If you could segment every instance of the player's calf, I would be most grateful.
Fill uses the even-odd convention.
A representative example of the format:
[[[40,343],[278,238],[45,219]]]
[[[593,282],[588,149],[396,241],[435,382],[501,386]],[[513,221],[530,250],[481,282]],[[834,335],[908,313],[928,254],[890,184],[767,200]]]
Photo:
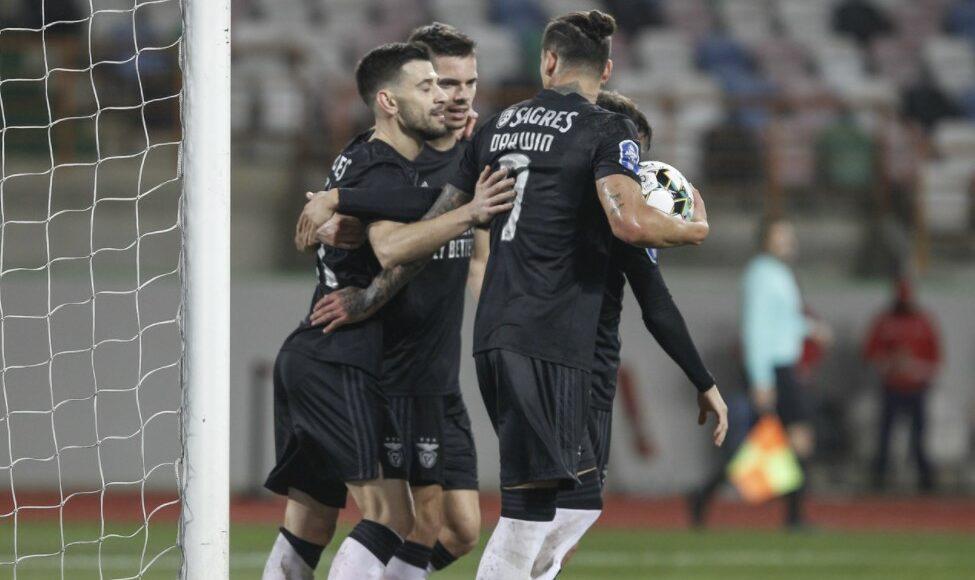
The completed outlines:
[[[285,511],[284,524],[280,529],[263,571],[262,580],[311,580],[323,551],[334,535],[339,509],[321,504],[305,493],[291,488],[289,492],[289,497]]]
[[[383,479],[364,482],[348,483],[348,488],[363,516],[340,547],[332,563],[328,578],[332,580],[380,580],[384,575],[387,564],[413,526],[409,489],[404,480]]]
[[[397,550],[386,569],[384,580],[422,580],[428,576],[433,547],[443,524],[443,491],[440,485],[426,485],[411,487],[414,509],[414,525],[406,540]]]
[[[431,565],[434,570],[442,570],[459,558],[473,551],[477,546],[479,540],[481,527],[481,517],[477,491],[469,489],[459,489],[445,492],[444,497],[444,525],[441,530],[437,544],[433,547],[433,555],[431,559]]]

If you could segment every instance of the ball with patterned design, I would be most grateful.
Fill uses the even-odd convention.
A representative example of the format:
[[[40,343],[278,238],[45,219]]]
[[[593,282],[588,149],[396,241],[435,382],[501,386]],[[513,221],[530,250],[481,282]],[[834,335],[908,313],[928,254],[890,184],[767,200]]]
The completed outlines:
[[[638,173],[641,180],[642,192],[647,204],[665,213],[678,216],[689,221],[693,216],[694,206],[692,190],[693,187],[680,171],[668,164],[660,161],[642,161]]]

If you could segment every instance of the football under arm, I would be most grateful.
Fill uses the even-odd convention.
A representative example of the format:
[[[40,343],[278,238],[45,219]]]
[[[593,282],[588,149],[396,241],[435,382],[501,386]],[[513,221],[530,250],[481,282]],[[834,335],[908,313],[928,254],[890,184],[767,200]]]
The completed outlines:
[[[474,231],[474,241],[473,252],[470,260],[467,284],[470,291],[475,301],[479,300],[486,270],[487,262],[490,252],[490,231],[486,229],[480,229],[476,228]]]
[[[462,206],[473,197],[451,185],[446,184],[437,200],[420,221],[407,224],[388,221],[378,221],[369,226],[368,235],[373,251],[383,268],[387,269],[426,258],[431,258],[434,252],[450,240],[460,235],[475,225],[474,215]]]
[[[642,195],[640,185],[628,176],[620,174],[613,174],[596,180],[597,194],[615,237],[634,246],[661,248],[702,243],[708,234],[709,228],[706,221],[685,221],[678,217],[668,215],[646,204]]]

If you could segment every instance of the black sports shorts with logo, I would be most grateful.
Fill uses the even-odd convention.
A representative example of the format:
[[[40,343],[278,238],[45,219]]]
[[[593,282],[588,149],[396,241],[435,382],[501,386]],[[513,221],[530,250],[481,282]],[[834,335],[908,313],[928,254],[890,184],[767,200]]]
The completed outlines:
[[[289,487],[299,490],[326,505],[339,508],[345,507],[346,492],[344,482],[367,481],[383,477],[397,479],[406,478],[402,466],[389,464],[385,451],[389,445],[401,445],[399,433],[385,397],[380,391],[374,378],[357,367],[320,361],[298,352],[283,349],[278,355],[274,369],[274,402],[276,463],[265,483],[265,487],[278,494],[287,495]]]
[[[590,372],[500,349],[475,353],[476,370],[483,399],[499,440],[502,487],[511,487],[533,482],[558,480],[568,484],[578,482],[580,467],[588,461],[581,461],[586,435],[590,393]]]
[[[441,485],[445,490],[458,489],[477,489],[477,459],[467,410],[459,393],[445,395],[389,396],[390,406],[402,435],[403,447],[397,451],[396,457],[387,457],[388,462],[401,464],[407,472],[410,486]]]

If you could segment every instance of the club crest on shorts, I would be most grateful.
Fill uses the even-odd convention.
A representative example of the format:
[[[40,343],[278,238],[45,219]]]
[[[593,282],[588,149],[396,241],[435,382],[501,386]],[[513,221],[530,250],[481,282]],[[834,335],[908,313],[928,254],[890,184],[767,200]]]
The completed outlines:
[[[438,457],[438,451],[439,445],[436,441],[436,439],[428,438],[422,438],[416,444],[418,457],[421,465],[425,468],[430,469],[436,464]]]
[[[387,451],[387,457],[389,462],[392,467],[398,468],[402,466],[404,457],[403,458],[402,443],[397,439],[387,438],[383,445]]]

